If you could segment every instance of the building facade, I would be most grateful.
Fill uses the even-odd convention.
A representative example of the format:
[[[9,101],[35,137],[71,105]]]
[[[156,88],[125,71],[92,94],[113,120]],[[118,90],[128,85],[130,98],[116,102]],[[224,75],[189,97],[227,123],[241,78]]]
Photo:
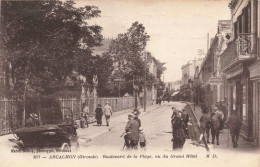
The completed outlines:
[[[192,94],[192,85],[194,82],[194,77],[196,69],[201,68],[201,63],[203,62],[204,58],[200,58],[198,59],[192,60],[188,62],[184,65],[183,65],[181,69],[182,71],[182,82],[180,87],[181,97],[182,95],[182,100],[185,100],[192,101],[193,97],[191,96]]]
[[[260,2],[257,0],[232,0],[229,6],[231,10],[231,35],[226,49],[220,56],[220,69],[223,75],[222,76],[224,88],[224,95],[228,105],[228,114],[236,111],[242,120],[242,124],[241,133],[244,138],[250,141],[252,141],[259,146],[259,139],[260,135],[259,130],[259,24]]]
[[[227,42],[230,38],[231,30],[231,21],[229,20],[219,20],[218,23],[218,31],[215,36],[211,41],[212,41],[210,47],[204,60],[201,66],[201,69],[199,73],[199,77],[196,78],[200,78],[201,85],[202,91],[201,90],[202,96],[202,103],[206,105],[209,111],[211,111],[213,106],[215,106],[218,102],[223,101],[225,101],[224,94],[224,90],[222,80],[222,73],[220,70],[220,55],[224,52],[227,47]],[[227,115],[227,112],[223,114]]]

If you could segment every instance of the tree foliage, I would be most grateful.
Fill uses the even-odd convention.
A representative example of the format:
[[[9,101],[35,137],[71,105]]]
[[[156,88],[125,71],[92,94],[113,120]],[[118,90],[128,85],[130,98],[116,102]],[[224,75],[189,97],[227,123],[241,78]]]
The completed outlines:
[[[64,86],[67,76],[71,75],[74,70],[84,74],[90,80],[92,80],[93,73],[98,72],[99,69],[94,70],[95,63],[105,61],[98,57],[93,58],[91,48],[99,45],[103,38],[101,34],[102,27],[95,25],[89,25],[88,20],[98,16],[102,12],[95,6],[75,7],[75,3],[71,1],[62,2],[57,0],[49,1],[6,1],[2,2],[2,22],[1,39],[3,43],[2,49],[5,55],[4,59],[10,64],[10,73],[8,74],[14,83],[13,92],[18,95],[23,94],[26,79],[28,81],[27,91],[31,96],[40,95],[50,92],[56,87],[60,87]]]
[[[149,36],[145,31],[145,27],[137,22],[134,22],[131,27],[127,30],[127,32],[123,34],[119,34],[116,39],[113,40],[110,47],[109,52],[112,57],[114,62],[116,62],[118,68],[116,72],[124,73],[122,74],[128,79],[132,79],[134,75],[135,76],[143,76],[145,68],[144,69],[145,64],[144,60],[146,44],[150,37]]]
[[[152,56],[151,53],[146,51],[146,47],[148,40],[149,42],[150,37],[145,30],[144,25],[135,21],[131,26],[126,33],[119,34],[116,39],[113,40],[110,46],[108,54],[112,57],[113,62],[115,68],[113,72],[112,79],[113,81],[113,76],[115,77],[119,75],[124,77],[126,81],[121,85],[121,89],[122,94],[127,93],[125,92],[131,93],[133,90],[133,79],[137,83],[141,89],[143,87],[145,78],[145,73],[146,75],[147,86],[152,86],[156,81],[155,76],[160,77],[164,70],[163,63],[161,63]],[[152,74],[149,72],[150,66],[153,61],[156,65],[156,71]]]

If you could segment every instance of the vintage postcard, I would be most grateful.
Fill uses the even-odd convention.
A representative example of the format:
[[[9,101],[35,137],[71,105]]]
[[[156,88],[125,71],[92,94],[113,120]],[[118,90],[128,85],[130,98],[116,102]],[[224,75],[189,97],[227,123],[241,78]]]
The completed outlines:
[[[22,0],[1,0],[0,7],[0,157],[0,167],[85,166],[210,166],[236,167],[243,166],[260,167],[260,104],[260,0]]]

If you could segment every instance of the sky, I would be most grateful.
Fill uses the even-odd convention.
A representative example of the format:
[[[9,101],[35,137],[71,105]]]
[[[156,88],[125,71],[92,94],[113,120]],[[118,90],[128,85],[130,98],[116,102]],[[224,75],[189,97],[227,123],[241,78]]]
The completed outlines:
[[[217,26],[218,20],[231,20],[230,10],[228,6],[230,0],[76,0],[76,6],[95,5],[101,10],[101,17],[96,18],[91,20],[90,23],[99,25],[103,27],[102,35],[106,38],[115,38],[120,33],[125,33],[132,23],[136,21],[143,24],[150,38],[149,42],[147,44],[147,51],[151,52],[154,57],[162,62],[166,62],[165,66],[167,69],[164,73],[163,77],[166,82],[181,80],[182,75],[181,70],[181,66],[185,64],[190,60],[201,57],[205,57],[205,55],[199,56],[197,51],[203,48],[206,54],[207,48],[207,33],[209,33],[209,37],[213,38],[217,32]]]

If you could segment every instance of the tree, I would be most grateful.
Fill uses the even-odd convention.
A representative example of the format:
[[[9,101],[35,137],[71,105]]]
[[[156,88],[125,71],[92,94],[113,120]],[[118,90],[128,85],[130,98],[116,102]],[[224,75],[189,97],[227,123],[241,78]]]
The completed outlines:
[[[92,72],[86,64],[93,66],[93,61],[100,58],[93,58],[91,48],[99,45],[102,40],[101,27],[97,25],[89,25],[88,20],[98,16],[102,12],[95,6],[75,7],[75,3],[71,1],[62,2],[57,0],[49,1],[26,1],[22,2],[16,1],[6,1],[2,2],[2,14],[1,19],[2,23],[1,38],[3,45],[1,49],[5,51],[5,59],[10,65],[10,73],[8,74],[13,81],[13,93],[19,96],[23,95],[26,80],[29,80],[27,86],[28,95],[34,97],[38,95],[47,94],[57,87],[63,87],[67,77],[71,75],[74,70],[81,72],[85,70],[85,75],[89,76]]]
[[[117,65],[118,70],[114,72],[116,73],[120,71],[126,78],[127,79],[133,79],[133,76],[142,76],[144,73],[144,54],[146,46],[146,44],[150,37],[149,36],[145,31],[145,27],[137,22],[134,22],[131,27],[127,30],[127,32],[123,34],[119,34],[116,39],[112,41],[109,51],[109,53],[112,57],[113,60]]]
[[[112,58],[114,65],[115,68],[113,72],[112,78],[119,75],[124,77],[127,83],[123,83],[121,89],[123,90],[121,94],[128,92],[132,92],[132,81],[134,77],[136,77],[143,78],[145,70],[145,58],[144,60],[146,44],[150,37],[149,36],[145,31],[145,27],[141,24],[137,22],[134,22],[130,28],[128,29],[126,33],[120,34],[118,35],[116,39],[112,40],[108,53]]]
[[[159,79],[165,68],[162,63],[153,57],[151,53],[146,51],[146,45],[150,38],[150,36],[146,33],[144,25],[137,22],[134,22],[130,28],[128,29],[126,33],[119,34],[116,39],[112,40],[108,53],[112,58],[115,69],[113,70],[113,74],[111,80],[115,77],[119,75],[124,77],[126,81],[121,84],[121,89],[122,94],[127,92],[129,93],[133,92],[133,80],[135,80],[134,82],[139,85],[141,89],[144,84],[145,72],[146,76],[147,86],[151,87],[156,81],[156,75]],[[150,65],[152,61],[155,62],[157,69],[156,74],[154,75],[149,72]]]

